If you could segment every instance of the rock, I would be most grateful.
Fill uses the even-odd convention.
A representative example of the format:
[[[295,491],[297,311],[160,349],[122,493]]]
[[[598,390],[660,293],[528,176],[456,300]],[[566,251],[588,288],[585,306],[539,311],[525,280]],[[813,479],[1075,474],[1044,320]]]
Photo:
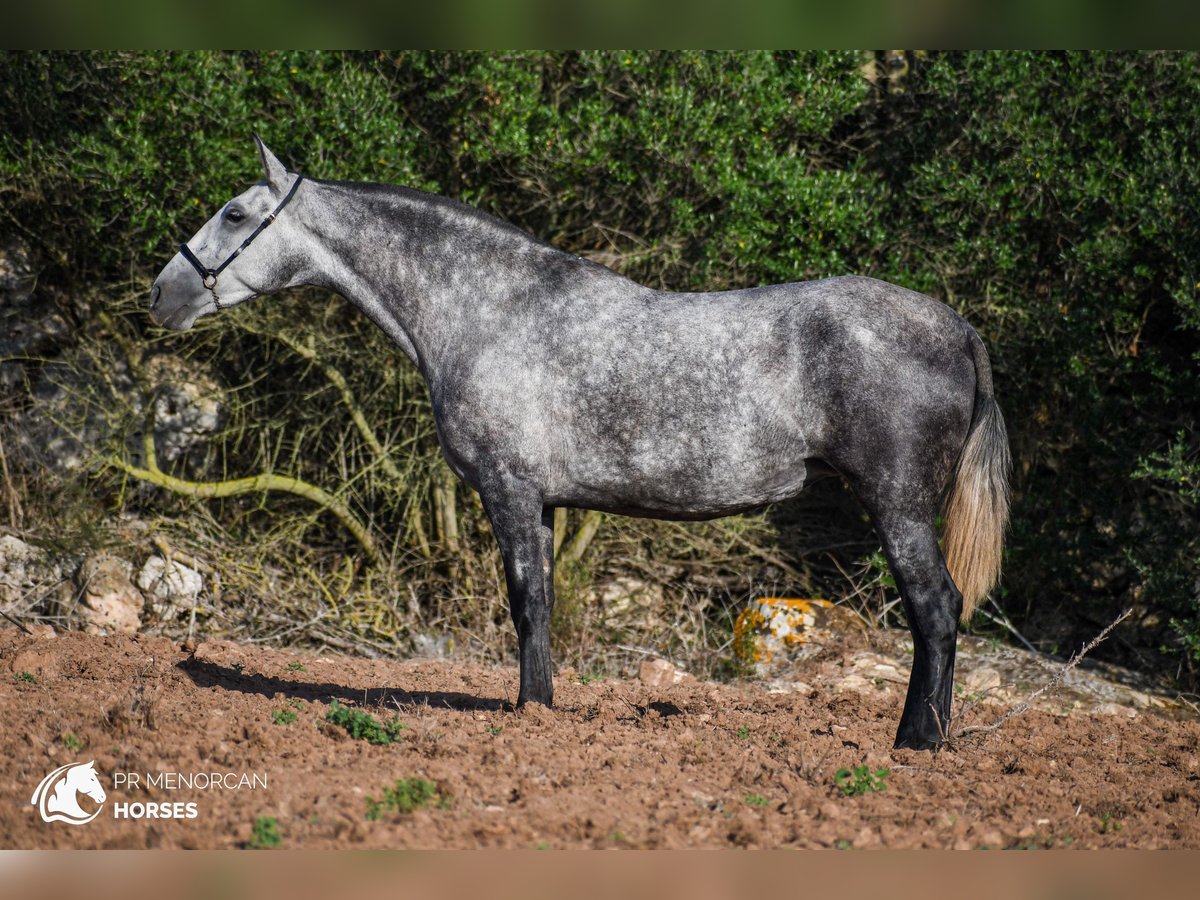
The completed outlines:
[[[963,694],[986,694],[990,692],[998,692],[1002,686],[1002,678],[1000,672],[994,668],[983,666],[979,666],[964,670],[960,668],[956,675],[956,688],[960,689]]]
[[[131,581],[132,568],[129,563],[111,555],[100,553],[87,558],[80,568],[81,600],[77,613],[83,621],[84,631],[91,634],[118,633],[133,634],[140,628],[145,599]]]
[[[849,628],[864,629],[865,625],[859,616],[850,610],[823,599],[810,599],[763,597],[754,601],[739,615],[734,627],[734,650],[744,662],[752,664],[759,676],[767,676],[776,665],[811,656],[832,639],[837,632]]]
[[[664,688],[683,682],[695,682],[694,676],[673,666],[670,662],[660,659],[650,659],[642,662],[639,671],[638,680],[649,687]]]
[[[605,623],[612,628],[639,631],[656,631],[662,627],[661,611],[665,601],[665,593],[662,585],[645,582],[635,578],[621,576],[597,586],[595,590],[595,602],[600,606]]]
[[[137,585],[148,594],[167,604],[189,609],[193,605],[204,588],[204,578],[199,572],[175,560],[168,561],[161,556],[153,555],[146,561],[137,578]]]
[[[867,693],[876,690],[874,683],[858,673],[850,673],[834,683],[832,687],[835,692],[840,693],[849,691],[859,693]]]
[[[112,436],[125,430],[116,423],[132,418],[145,419],[145,403],[152,397],[156,457],[162,466],[202,449],[207,437],[219,429],[224,417],[218,386],[198,364],[176,357],[161,354],[144,361],[145,385],[138,384],[125,361],[116,359],[103,373],[96,373],[92,360],[64,357],[62,362],[43,366],[31,393],[35,402],[16,433],[16,448],[27,461],[62,473],[87,466],[99,447],[111,449]],[[139,466],[146,463],[141,433],[130,431],[125,449],[129,459]],[[104,390],[97,392],[94,382],[102,377]]]
[[[0,540],[0,605],[18,614],[35,601],[48,595],[52,601],[69,601],[72,593],[72,588],[61,567],[47,552],[12,535],[1,535]]]
[[[32,294],[36,282],[37,268],[32,254],[28,246],[18,239],[7,238],[0,242],[0,293],[4,298],[6,306],[23,302]]]
[[[1114,702],[1105,702],[1098,705],[1091,711],[1098,715],[1123,717],[1132,719],[1137,718],[1139,714],[1137,710],[1127,706],[1123,706]]]
[[[422,633],[412,635],[413,656],[417,658],[434,659],[446,659],[453,655],[454,648],[454,638],[449,634],[437,635]]]
[[[153,420],[155,424],[156,451],[160,462],[173,461],[201,443],[221,426],[223,417],[219,386],[193,363],[180,357],[164,354],[149,358],[145,366],[146,376],[157,389],[154,398]]]
[[[65,320],[49,303],[34,298],[38,268],[36,258],[27,245],[18,239],[0,237],[0,388],[7,392],[22,390],[27,372],[26,359],[52,356],[58,343],[71,332]]]
[[[814,691],[812,687],[808,682],[783,679],[777,679],[764,682],[763,687],[771,694],[786,694],[791,693],[810,694]]]

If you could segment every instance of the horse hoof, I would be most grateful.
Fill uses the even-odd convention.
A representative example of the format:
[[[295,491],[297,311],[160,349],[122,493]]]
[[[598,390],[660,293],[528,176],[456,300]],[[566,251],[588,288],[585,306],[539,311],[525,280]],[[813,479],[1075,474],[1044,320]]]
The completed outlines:
[[[916,736],[898,736],[894,744],[894,749],[904,749],[921,750],[933,752],[937,752],[944,744],[940,736],[931,738]]]
[[[554,706],[552,697],[546,697],[530,696],[520,695],[516,705],[519,710],[531,702],[553,710]]]

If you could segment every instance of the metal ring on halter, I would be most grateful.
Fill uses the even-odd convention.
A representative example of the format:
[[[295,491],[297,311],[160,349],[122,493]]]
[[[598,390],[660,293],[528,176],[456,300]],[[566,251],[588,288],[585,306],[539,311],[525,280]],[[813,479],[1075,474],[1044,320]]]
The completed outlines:
[[[215,290],[219,274],[227,267],[272,223],[283,208],[291,201],[304,177],[298,174],[288,193],[275,208],[241,244],[215,269],[205,267],[191,250],[186,241],[180,245],[180,253],[201,277],[203,287],[211,292],[217,309],[223,309]]]

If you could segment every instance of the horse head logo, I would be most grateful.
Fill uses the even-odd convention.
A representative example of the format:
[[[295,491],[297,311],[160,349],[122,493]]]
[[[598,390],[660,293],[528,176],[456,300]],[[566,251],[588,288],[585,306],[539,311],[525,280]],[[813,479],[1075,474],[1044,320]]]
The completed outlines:
[[[94,769],[94,760],[84,764],[71,763],[55,769],[40,782],[31,799],[31,804],[37,806],[40,814],[46,823],[60,821],[75,825],[89,823],[99,814],[107,797]],[[79,806],[79,793],[102,805],[89,814]]]

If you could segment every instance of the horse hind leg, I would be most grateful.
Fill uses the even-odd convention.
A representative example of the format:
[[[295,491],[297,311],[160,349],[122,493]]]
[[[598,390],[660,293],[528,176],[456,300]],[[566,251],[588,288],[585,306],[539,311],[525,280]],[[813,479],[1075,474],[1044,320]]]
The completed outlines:
[[[945,742],[950,719],[957,627],[963,600],[948,571],[938,544],[932,514],[915,514],[897,510],[872,510],[872,517],[900,592],[914,646],[914,659],[905,702],[895,741],[895,747],[928,750],[937,749]]]

